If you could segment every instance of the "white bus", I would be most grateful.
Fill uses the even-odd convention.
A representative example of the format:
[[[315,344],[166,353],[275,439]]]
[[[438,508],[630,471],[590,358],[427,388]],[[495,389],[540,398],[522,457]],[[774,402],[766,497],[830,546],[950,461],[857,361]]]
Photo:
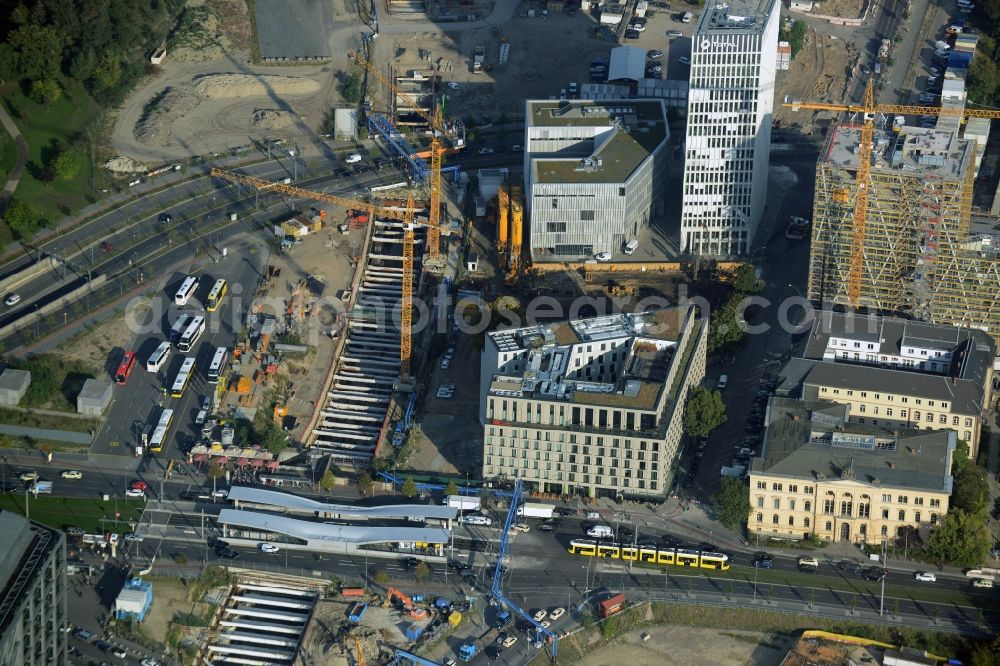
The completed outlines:
[[[159,344],[155,351],[151,354],[146,363],[147,372],[154,373],[158,372],[168,358],[171,347],[169,341],[164,341]]]
[[[186,356],[172,386],[171,392],[171,396],[175,398],[181,398],[189,382],[194,369],[195,358]]]
[[[171,343],[177,343],[180,339],[181,336],[194,318],[194,314],[181,314],[171,327],[168,338]]]
[[[177,344],[180,351],[188,353],[204,332],[206,323],[205,316],[195,316],[182,335]]]
[[[218,347],[214,355],[207,372],[207,378],[209,382],[214,384],[218,382],[219,378],[225,367],[228,357],[228,350],[224,347]]]
[[[189,276],[184,281],[178,290],[175,295],[175,305],[182,306],[186,305],[197,289],[200,280],[194,276]]]
[[[160,452],[165,441],[173,418],[173,410],[165,408],[162,411],[158,422],[149,441],[149,448],[151,452]]]

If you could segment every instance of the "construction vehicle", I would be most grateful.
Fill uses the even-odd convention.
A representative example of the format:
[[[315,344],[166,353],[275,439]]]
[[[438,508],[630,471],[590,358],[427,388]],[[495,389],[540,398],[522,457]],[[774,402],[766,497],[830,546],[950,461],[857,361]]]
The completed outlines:
[[[878,60],[883,62],[887,59],[891,47],[891,43],[889,39],[883,39],[880,45],[877,56]]]
[[[485,46],[476,46],[474,52],[472,72],[477,74],[482,73],[484,64],[486,51]]]
[[[635,295],[636,291],[635,287],[627,286],[621,284],[613,280],[609,280],[607,287],[608,291],[611,296],[628,296]]]
[[[402,219],[404,228],[400,339],[400,377],[408,379],[411,351],[412,289],[414,230],[413,216],[417,209],[412,199],[408,199],[407,203],[404,207],[379,205],[354,200],[330,194],[302,189],[283,182],[272,182],[216,168],[211,171],[212,176],[254,188],[258,190],[276,191],[293,197],[308,198],[329,202],[350,209],[364,209],[370,218],[377,214],[396,219]],[[428,226],[428,239],[430,239],[433,226]],[[428,251],[431,245],[428,241]]]
[[[401,603],[404,611],[410,619],[421,620],[427,617],[427,610],[417,607],[412,599],[397,589],[388,586],[385,599],[383,603],[383,607],[388,608],[392,603],[393,599],[398,599]]]
[[[359,623],[364,615],[368,608],[368,604],[364,602],[360,601],[353,605],[349,612],[349,620],[354,623]]]
[[[1000,118],[1000,110],[930,107],[911,105],[876,104],[874,98],[874,82],[869,78],[862,104],[838,104],[819,102],[788,102],[783,105],[792,109],[821,110],[862,114],[863,120],[858,157],[858,167],[856,175],[857,190],[854,199],[854,213],[847,295],[848,306],[857,307],[860,303],[867,218],[868,194],[871,186],[870,177],[875,117],[879,115],[888,116],[899,114],[918,116],[925,115],[968,118],[973,117],[995,119]],[[969,217],[972,205],[972,191],[976,170],[969,168],[967,174],[957,237],[967,238]],[[850,199],[850,193],[844,188],[840,201],[847,203]]]
[[[523,235],[523,215],[522,191],[520,185],[509,185],[505,183],[501,185],[498,192],[497,207],[497,246],[501,268],[505,269],[505,281],[508,286],[514,286],[518,281],[521,271],[521,259]]]

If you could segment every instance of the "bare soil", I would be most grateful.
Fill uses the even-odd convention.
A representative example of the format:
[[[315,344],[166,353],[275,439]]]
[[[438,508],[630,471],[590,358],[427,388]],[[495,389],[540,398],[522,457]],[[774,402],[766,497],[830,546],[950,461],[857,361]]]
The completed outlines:
[[[93,368],[101,368],[106,367],[110,353],[116,349],[131,349],[132,342],[136,334],[131,325],[141,321],[150,303],[150,299],[146,297],[139,297],[130,301],[125,307],[125,316],[114,316],[92,328],[81,332],[60,345],[58,353],[69,361],[80,361]]]
[[[864,0],[824,0],[821,2],[815,3],[813,7],[812,13],[825,16],[833,16],[847,18],[857,18],[861,16],[862,9],[864,4]]]
[[[784,645],[774,645],[766,641],[766,634],[746,631],[730,630],[723,631],[711,629],[667,626],[632,631],[609,644],[589,653],[580,666],[616,666],[623,663],[632,666],[664,666],[674,664],[688,666],[713,666],[735,664],[754,666],[776,666],[780,664],[785,652]],[[648,634],[648,640],[642,640],[642,634]]]
[[[858,57],[856,47],[832,36],[824,36],[809,28],[802,50],[792,60],[789,71],[779,72],[775,97],[774,119],[780,126],[801,128],[805,132],[811,131],[813,111],[797,110],[781,106],[781,100],[787,97],[793,100],[842,103],[846,97],[848,82],[848,73]]]
[[[164,578],[153,581],[153,601],[148,614],[143,624],[143,631],[148,634],[150,638],[160,643],[164,643],[173,617],[179,612],[187,612],[195,605],[188,601],[188,589],[177,580]]]

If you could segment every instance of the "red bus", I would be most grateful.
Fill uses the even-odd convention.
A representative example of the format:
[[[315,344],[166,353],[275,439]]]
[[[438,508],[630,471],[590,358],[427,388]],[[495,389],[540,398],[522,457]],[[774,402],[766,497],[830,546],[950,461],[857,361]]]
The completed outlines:
[[[136,354],[130,351],[125,353],[123,358],[115,374],[115,380],[117,384],[124,385],[132,371],[136,363]]]

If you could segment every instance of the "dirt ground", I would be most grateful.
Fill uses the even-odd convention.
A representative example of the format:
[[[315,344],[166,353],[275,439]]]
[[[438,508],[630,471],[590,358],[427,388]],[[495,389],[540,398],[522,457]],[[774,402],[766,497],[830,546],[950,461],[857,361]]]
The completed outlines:
[[[355,601],[321,600],[318,604],[311,620],[313,624],[307,631],[309,651],[316,666],[349,666],[363,662],[356,658],[355,636],[359,639],[365,658],[364,663],[378,663],[379,644],[404,645],[408,642],[403,632],[410,625],[426,626],[427,622],[410,620],[393,608],[386,609],[375,603],[369,605],[359,625],[352,625],[349,639],[336,640],[348,622],[347,615]]]
[[[153,601],[145,621],[143,623],[143,631],[148,634],[150,638],[160,643],[165,643],[170,621],[176,613],[190,610],[192,605],[188,600],[188,589],[177,580],[171,579],[155,579],[153,583]]]
[[[774,119],[777,124],[784,127],[799,127],[806,132],[811,131],[812,125],[810,119],[814,112],[781,107],[781,102],[786,96],[794,100],[842,102],[845,98],[848,81],[847,73],[857,60],[858,54],[854,46],[834,37],[821,35],[809,28],[802,49],[792,61],[788,71],[778,73],[774,110]]]
[[[655,627],[630,632],[611,644],[589,653],[580,666],[616,666],[623,663],[632,666],[662,666],[672,664],[691,666],[747,665],[754,666],[776,666],[780,664],[787,650],[786,641],[771,641],[766,634],[745,631],[708,629],[687,627]],[[649,634],[649,640],[642,641],[642,634]]]
[[[814,5],[814,13],[826,16],[834,16],[848,18],[855,18],[860,17],[863,5],[863,0],[824,0]]]
[[[125,316],[113,316],[90,330],[81,333],[60,345],[58,352],[68,360],[82,362],[96,369],[104,368],[108,362],[109,355],[114,348],[131,349],[135,333],[130,326],[130,322],[141,322],[150,303],[150,298],[143,296],[130,300],[126,306]]]

